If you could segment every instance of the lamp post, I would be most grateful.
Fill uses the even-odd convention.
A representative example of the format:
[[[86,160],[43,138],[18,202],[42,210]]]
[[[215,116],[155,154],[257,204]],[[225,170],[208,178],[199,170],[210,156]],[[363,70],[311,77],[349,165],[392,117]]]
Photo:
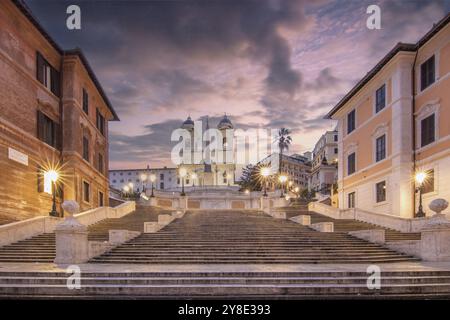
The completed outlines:
[[[294,191],[296,195],[296,198],[300,197],[299,196],[299,187],[298,186],[294,188]]]
[[[289,181],[288,184],[288,186],[289,190],[288,188],[289,192],[291,190],[293,185],[293,181]]]
[[[263,167],[262,169],[261,167],[260,173],[263,178],[264,188],[264,192],[263,196],[266,197],[267,197],[267,180],[270,174],[270,168],[268,167]]]
[[[281,193],[280,197],[284,197],[284,184],[287,180],[288,179],[286,175],[280,175],[279,177],[279,181],[281,185]]]
[[[416,217],[420,218],[421,217],[425,217],[425,212],[423,211],[422,198],[423,189],[424,181],[426,180],[427,176],[428,175],[424,172],[419,172],[415,174],[415,179],[418,184],[418,186],[415,191],[419,193],[419,205],[418,210],[416,214]]]
[[[182,191],[180,195],[183,196],[185,196],[184,185],[184,178],[185,178],[187,174],[187,170],[183,167],[179,169],[179,174],[181,178],[182,186]]]
[[[128,185],[125,185],[123,188],[123,190],[126,196],[128,195],[130,189]]]
[[[147,176],[146,174],[142,174],[141,176],[142,188],[142,192],[146,193],[145,192],[146,187],[145,189],[145,183],[147,180]]]
[[[59,174],[55,170],[51,170],[47,172],[47,176],[50,181],[51,181],[52,185],[52,209],[49,213],[50,216],[54,216],[55,217],[59,216],[59,215],[56,209],[56,183],[59,177]]]
[[[153,172],[150,176],[151,186],[151,197],[154,197],[154,183],[156,179],[156,176]]]

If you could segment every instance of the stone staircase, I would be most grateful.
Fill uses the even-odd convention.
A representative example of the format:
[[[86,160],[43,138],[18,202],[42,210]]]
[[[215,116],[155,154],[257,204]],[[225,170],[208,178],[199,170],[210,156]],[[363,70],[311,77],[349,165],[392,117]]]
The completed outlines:
[[[450,298],[450,271],[390,271],[381,273],[381,286],[379,290],[367,288],[367,273],[360,271],[314,271],[294,272],[270,271],[266,272],[248,271],[158,272],[82,272],[81,289],[68,289],[66,272],[0,272],[0,299],[29,298],[61,299],[74,298],[84,299],[88,298],[133,299],[159,299],[163,298],[182,299],[222,298],[227,299],[295,299],[353,298],[362,299],[413,298]]]
[[[352,231],[375,229],[384,229],[385,233],[386,241],[416,240],[420,240],[420,233],[403,233],[399,231],[364,222],[351,219],[334,219],[318,213],[312,211],[308,211],[308,206],[303,203],[297,203],[289,207],[284,207],[279,210],[285,211],[288,219],[294,216],[301,215],[311,215],[311,223],[330,222],[334,222],[334,231],[339,232],[346,233]]]
[[[46,233],[8,245],[0,247],[0,262],[33,262],[50,263],[54,261],[55,257],[55,233]],[[114,229],[124,229],[132,231],[139,231],[143,232],[143,228],[144,222],[151,221],[156,221],[159,214],[169,213],[169,211],[163,209],[140,206],[136,208],[136,211],[119,219],[107,219],[99,222],[88,227],[88,239],[92,241],[108,241],[109,234],[109,230]]]
[[[144,234],[98,257],[93,258],[91,262],[98,263],[172,264],[244,264],[263,263],[267,264],[310,263],[375,263],[413,261],[417,259],[356,238],[342,232],[332,233],[321,233],[287,220],[275,219],[260,212],[216,210],[188,212],[183,218],[172,223],[157,233]]]

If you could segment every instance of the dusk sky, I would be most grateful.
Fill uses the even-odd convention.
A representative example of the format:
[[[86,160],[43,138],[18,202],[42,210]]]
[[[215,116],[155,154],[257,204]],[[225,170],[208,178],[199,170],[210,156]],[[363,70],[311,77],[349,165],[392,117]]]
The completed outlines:
[[[310,150],[324,131],[333,129],[336,123],[322,118],[355,83],[359,80],[398,42],[415,42],[450,10],[450,1],[399,0],[389,1],[261,1],[85,1],[25,0],[29,7],[44,27],[64,49],[79,47],[83,50],[122,121],[110,123],[110,169],[164,166],[173,166],[170,160],[170,151],[174,144],[170,140],[170,134],[190,115],[194,120],[207,114],[213,126],[226,112],[237,128],[290,128],[293,132],[293,144],[288,153],[300,153]],[[81,7],[81,30],[73,31],[66,28],[66,7],[75,3]],[[372,3],[381,7],[381,30],[368,30],[366,9]]]

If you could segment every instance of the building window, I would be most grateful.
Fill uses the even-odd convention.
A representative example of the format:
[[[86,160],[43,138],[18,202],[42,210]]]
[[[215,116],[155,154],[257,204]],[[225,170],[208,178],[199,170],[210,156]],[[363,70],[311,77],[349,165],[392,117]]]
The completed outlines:
[[[180,182],[180,178],[177,178],[177,183],[179,186]]]
[[[120,182],[123,183],[124,183],[124,179],[121,179]]]
[[[164,188],[164,184],[162,181],[160,184],[160,189],[163,190]]]
[[[352,154],[348,155],[348,169],[347,174],[349,175],[353,174],[356,170],[355,161],[356,157],[355,153],[350,153]]]
[[[84,201],[88,203],[90,202],[90,186],[88,182],[84,181],[83,182],[83,201]]]
[[[186,184],[189,184],[190,182],[190,180],[188,179],[186,179]]]
[[[376,91],[376,113],[377,113],[383,109],[384,109],[386,100],[385,85],[383,85],[377,90]]]
[[[103,136],[105,133],[105,119],[103,115],[102,115],[98,109],[97,108],[96,115],[96,124],[97,128]]]
[[[160,174],[160,180],[164,180],[164,174]]]
[[[334,153],[337,154],[338,154],[338,148],[334,148]]]
[[[87,92],[86,89],[83,88],[82,96],[83,96],[82,102],[82,106],[83,110],[86,114],[89,114],[89,97]]]
[[[100,153],[98,153],[98,171],[102,173],[104,173],[104,162],[103,155]]]
[[[435,114],[433,114],[422,120],[421,121],[421,146],[423,147],[435,141]]]
[[[89,140],[85,135],[83,138],[83,159],[84,159],[89,162]]]
[[[45,87],[58,97],[60,96],[60,75],[58,71],[50,65],[46,59],[37,51],[37,80],[42,83]]]
[[[376,201],[377,203],[381,202],[386,201],[386,183],[387,182],[383,181],[376,184]]]
[[[434,192],[434,179],[435,181],[434,173],[434,169],[431,169],[426,171],[426,178],[423,183],[423,187],[422,192],[423,194],[427,193]]]
[[[59,149],[61,148],[60,137],[61,133],[60,126],[46,115],[39,110],[37,116],[38,139],[55,148]]]
[[[103,207],[104,205],[104,196],[103,192],[99,191],[99,193],[98,198],[99,196],[98,203],[99,207]]]
[[[353,192],[348,194],[348,208],[355,208],[355,192]]]
[[[338,140],[338,135],[334,135],[334,141],[337,142]]]
[[[376,162],[383,160],[386,156],[386,135],[382,135],[376,139]]]
[[[356,124],[356,110],[352,110],[347,116],[347,132],[348,134],[355,130]]]
[[[116,182],[116,180],[113,180],[114,185]]]
[[[421,90],[423,90],[435,82],[435,59],[434,55],[431,57],[421,65],[421,70],[420,68],[421,74]]]

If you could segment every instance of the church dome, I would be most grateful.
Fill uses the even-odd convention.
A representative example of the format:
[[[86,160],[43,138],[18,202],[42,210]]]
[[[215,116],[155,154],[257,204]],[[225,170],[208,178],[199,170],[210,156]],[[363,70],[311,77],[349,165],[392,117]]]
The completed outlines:
[[[194,128],[194,123],[191,118],[190,115],[183,123],[181,127],[183,129],[185,129],[190,130]]]
[[[226,115],[224,115],[224,116],[221,121],[220,121],[218,125],[218,129],[222,130],[225,129],[233,129],[233,125]]]

